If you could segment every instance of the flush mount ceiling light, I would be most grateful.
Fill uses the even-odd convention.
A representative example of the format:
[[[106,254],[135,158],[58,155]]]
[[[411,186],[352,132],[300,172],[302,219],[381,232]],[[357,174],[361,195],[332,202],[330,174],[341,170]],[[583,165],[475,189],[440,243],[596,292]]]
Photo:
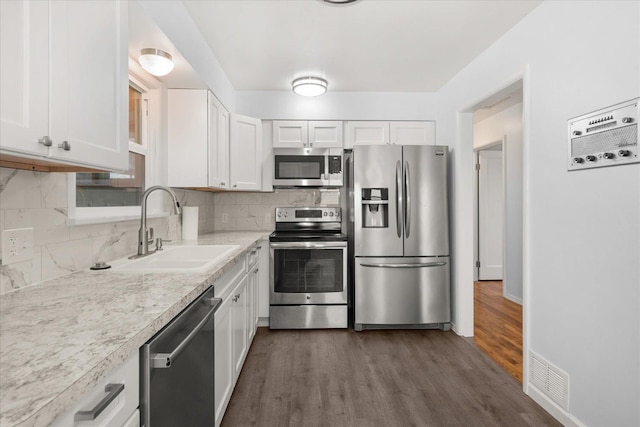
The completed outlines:
[[[292,88],[295,93],[302,96],[312,97],[322,95],[327,91],[328,83],[326,80],[318,77],[300,77],[302,78],[295,79],[292,83]]]
[[[164,76],[168,74],[173,70],[174,66],[171,55],[168,53],[159,49],[151,48],[146,48],[141,50],[141,52],[138,61],[144,70],[155,76]]]
[[[339,4],[337,5],[353,3],[359,0],[322,0],[323,2],[331,4]]]

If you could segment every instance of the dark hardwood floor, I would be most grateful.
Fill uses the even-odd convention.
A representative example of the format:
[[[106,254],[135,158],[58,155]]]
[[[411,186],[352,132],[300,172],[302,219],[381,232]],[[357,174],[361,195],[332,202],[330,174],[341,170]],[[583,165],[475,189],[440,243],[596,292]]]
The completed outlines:
[[[522,384],[523,366],[522,321],[522,306],[503,297],[502,286],[502,281],[483,281],[474,283],[474,340],[476,345],[511,375]]]
[[[453,332],[434,330],[390,330],[357,332],[350,330],[273,331],[266,328],[259,328],[223,420],[222,426],[385,426],[556,426],[561,425],[520,391],[522,386],[501,369],[474,345],[472,341],[458,336]]]

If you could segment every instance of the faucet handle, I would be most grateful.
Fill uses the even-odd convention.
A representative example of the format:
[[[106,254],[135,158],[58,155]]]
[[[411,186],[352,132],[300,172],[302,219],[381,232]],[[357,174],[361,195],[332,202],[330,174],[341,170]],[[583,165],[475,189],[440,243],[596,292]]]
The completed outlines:
[[[154,233],[154,229],[151,227],[149,227],[147,234],[147,239],[149,244],[151,244],[153,243]]]
[[[156,251],[159,251],[163,250],[163,242],[162,238],[158,237],[156,240]]]

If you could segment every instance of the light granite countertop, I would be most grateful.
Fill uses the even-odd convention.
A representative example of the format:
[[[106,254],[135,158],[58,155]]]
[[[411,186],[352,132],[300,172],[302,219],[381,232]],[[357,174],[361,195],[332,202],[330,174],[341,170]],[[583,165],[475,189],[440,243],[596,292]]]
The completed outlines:
[[[257,242],[269,236],[264,232],[224,232],[199,236],[198,244],[227,244],[240,246],[206,272],[197,274],[175,273],[146,273],[118,272],[113,270],[95,271],[81,271],[10,292],[0,296],[0,427],[27,427],[48,425],[114,368],[124,361],[238,261]]]

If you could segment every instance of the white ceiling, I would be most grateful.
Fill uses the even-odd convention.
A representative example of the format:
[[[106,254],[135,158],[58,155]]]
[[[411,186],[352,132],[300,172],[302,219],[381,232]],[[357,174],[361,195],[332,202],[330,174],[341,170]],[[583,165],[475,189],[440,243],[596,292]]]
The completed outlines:
[[[186,0],[184,4],[236,90],[290,90],[292,79],[305,75],[318,75],[329,80],[329,91],[436,91],[459,71],[538,5],[542,1],[491,1],[363,0],[344,6],[328,5],[319,0]]]

